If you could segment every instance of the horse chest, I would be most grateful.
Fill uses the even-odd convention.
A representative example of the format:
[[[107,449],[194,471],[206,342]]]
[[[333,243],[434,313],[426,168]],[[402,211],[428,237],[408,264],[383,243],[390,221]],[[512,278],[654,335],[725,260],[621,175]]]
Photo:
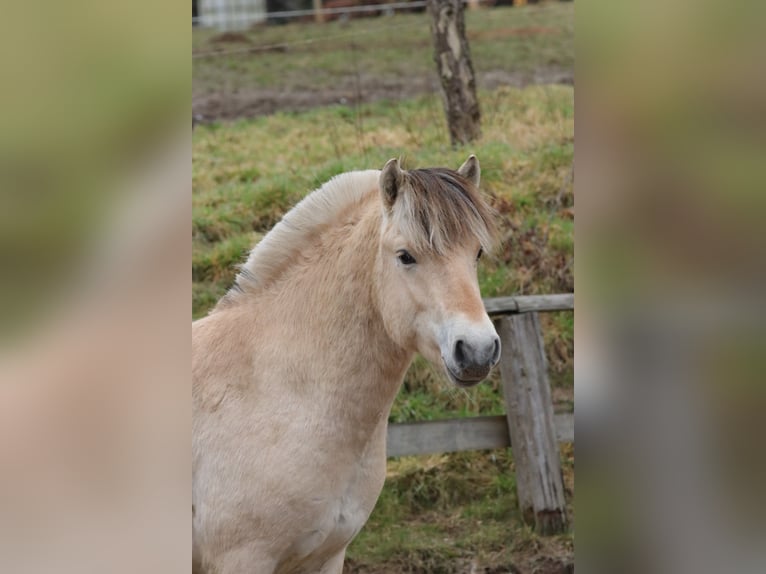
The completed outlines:
[[[311,509],[306,516],[311,529],[305,529],[295,542],[289,554],[295,557],[303,557],[300,561],[302,567],[309,566],[318,568],[323,562],[341,550],[355,537],[365,524],[374,506],[384,479],[385,459],[382,464],[367,464],[368,460],[361,463],[336,492],[315,493],[305,502]]]

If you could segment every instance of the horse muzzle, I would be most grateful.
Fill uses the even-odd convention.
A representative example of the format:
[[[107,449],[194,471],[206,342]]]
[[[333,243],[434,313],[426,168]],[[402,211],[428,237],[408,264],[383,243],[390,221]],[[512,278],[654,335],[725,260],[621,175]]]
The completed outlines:
[[[447,372],[451,380],[457,385],[463,387],[469,387],[477,384],[486,378],[494,366],[499,362],[500,354],[500,341],[498,335],[494,334],[492,336],[476,341],[460,338],[456,339],[452,345],[449,354],[443,354],[442,358]]]

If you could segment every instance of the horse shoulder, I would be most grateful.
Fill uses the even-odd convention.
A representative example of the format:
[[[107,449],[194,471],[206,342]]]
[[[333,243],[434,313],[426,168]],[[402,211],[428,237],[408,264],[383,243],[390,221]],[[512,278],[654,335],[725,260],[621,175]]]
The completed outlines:
[[[232,321],[232,314],[228,312],[216,312],[192,324],[192,397],[195,410],[214,411],[218,408],[231,388],[241,386],[250,379],[251,371],[248,358],[252,355],[249,350],[251,343],[236,321]]]

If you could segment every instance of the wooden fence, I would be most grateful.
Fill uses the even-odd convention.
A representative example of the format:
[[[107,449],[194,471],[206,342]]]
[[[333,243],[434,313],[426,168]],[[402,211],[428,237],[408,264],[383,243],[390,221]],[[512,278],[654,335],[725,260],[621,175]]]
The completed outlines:
[[[387,453],[389,457],[501,448],[511,446],[513,450],[518,500],[524,519],[541,534],[555,534],[567,529],[567,520],[558,442],[574,442],[574,414],[554,414],[538,312],[569,311],[574,310],[574,294],[504,297],[484,299],[485,308],[494,321],[502,344],[500,368],[507,415],[476,417],[389,425]]]

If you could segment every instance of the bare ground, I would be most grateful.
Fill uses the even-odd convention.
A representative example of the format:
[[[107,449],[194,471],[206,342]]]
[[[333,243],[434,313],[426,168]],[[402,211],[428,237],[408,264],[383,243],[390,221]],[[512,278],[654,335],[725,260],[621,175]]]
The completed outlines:
[[[229,120],[267,115],[282,111],[295,112],[328,105],[351,105],[388,99],[393,100],[405,99],[419,95],[438,92],[438,81],[435,75],[420,77],[384,77],[362,74],[359,79],[359,86],[357,90],[357,78],[351,75],[341,78],[333,87],[311,86],[272,88],[260,88],[252,86],[241,88],[221,89],[212,93],[194,92],[192,102],[193,114],[200,121]],[[538,68],[533,72],[511,72],[504,70],[495,70],[477,74],[478,88],[491,89],[502,86],[523,87],[532,84],[574,84],[573,70],[560,67],[551,66]]]
[[[551,547],[544,550],[537,548],[530,548],[528,552],[514,553],[514,563],[498,565],[486,564],[476,559],[458,559],[451,565],[438,567],[438,572],[445,572],[465,574],[574,574],[574,554],[572,549],[558,548]],[[414,567],[410,565],[400,564],[386,565],[378,567],[360,567],[347,559],[342,574],[433,574],[434,570],[428,567]]]

